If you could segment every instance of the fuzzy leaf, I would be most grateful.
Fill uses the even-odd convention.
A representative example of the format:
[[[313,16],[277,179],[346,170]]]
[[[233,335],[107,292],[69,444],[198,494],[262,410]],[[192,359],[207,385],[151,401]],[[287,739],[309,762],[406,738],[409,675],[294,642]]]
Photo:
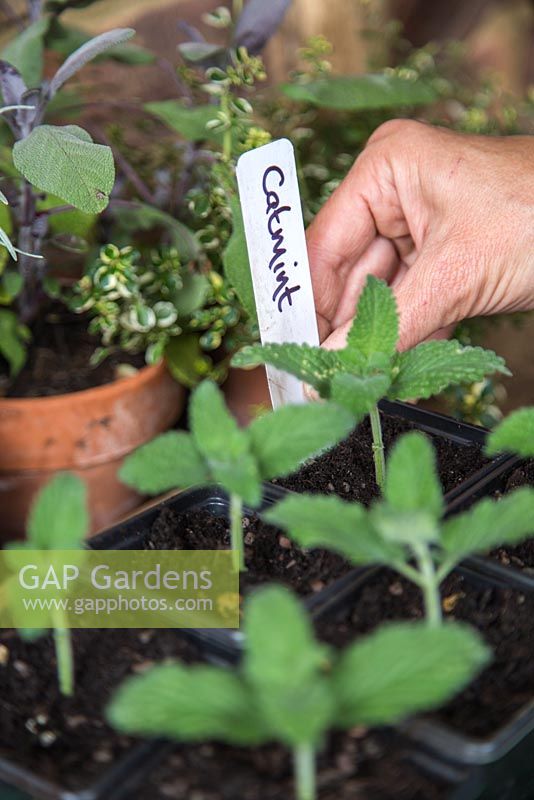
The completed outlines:
[[[219,142],[222,135],[207,128],[207,123],[216,117],[216,110],[213,105],[186,106],[180,101],[176,100],[153,101],[143,106],[147,111],[160,119],[173,130],[177,132],[188,141],[210,141]]]
[[[391,383],[390,376],[381,373],[362,377],[346,373],[335,374],[331,383],[330,394],[331,400],[338,404],[352,413],[357,421],[368,413],[385,395]]]
[[[225,276],[233,287],[242,305],[252,321],[257,322],[256,306],[245,235],[243,219],[239,200],[236,196],[231,198],[230,203],[232,213],[233,231],[222,257]]]
[[[247,433],[239,428],[235,419],[229,412],[224,401],[224,396],[216,384],[210,381],[204,381],[193,392],[189,406],[189,423],[195,443],[207,462],[215,480],[221,483],[229,493],[236,493],[247,503],[253,506],[258,505],[261,499],[261,480],[256,462],[251,452]]]
[[[282,85],[282,90],[290,99],[340,111],[362,111],[374,109],[385,109],[428,104],[434,101],[437,95],[430,85],[420,80],[414,81],[391,75],[375,74],[352,76],[334,76],[306,83],[297,83]]]
[[[73,474],[65,472],[57,474],[39,493],[30,510],[27,534],[27,543],[35,549],[48,550],[64,550],[80,548],[89,530],[89,518],[87,508],[87,494],[85,485],[82,480]]]
[[[19,71],[28,87],[33,88],[40,85],[43,66],[43,38],[47,31],[50,23],[49,17],[45,16],[32,23],[7,44],[2,51],[2,59],[10,63]]]
[[[534,408],[522,408],[512,413],[499,424],[488,436],[486,446],[486,452],[490,455],[495,455],[504,452],[511,452],[526,457],[534,457]]]
[[[351,360],[355,366],[367,367],[371,359],[375,357],[378,352],[392,358],[395,352],[399,334],[399,321],[395,297],[391,288],[383,281],[369,274],[365,285],[358,302],[356,316],[348,334],[346,348],[344,352],[346,358]]]
[[[456,340],[423,342],[412,349],[399,354],[397,362],[398,373],[388,394],[389,399],[404,400],[415,398],[426,398],[439,393],[449,386],[482,380],[485,376],[497,372],[510,375],[503,359],[492,351],[477,347],[464,347]]]
[[[183,488],[197,484],[206,483],[209,479],[208,470],[190,435],[184,432],[168,431],[139,448],[132,454],[126,458],[119,472],[120,481],[142,493],[156,494],[175,488]]]
[[[244,674],[253,687],[261,709],[271,727],[282,740],[290,744],[306,741],[316,741],[330,722],[334,710],[333,701],[320,670],[326,665],[328,649],[316,641],[309,618],[294,595],[282,587],[271,586],[255,593],[247,604],[245,615],[245,632],[247,644],[246,657],[244,661]]]
[[[337,352],[302,344],[267,344],[247,346],[237,353],[232,360],[233,367],[250,367],[262,364],[269,364],[289,373],[300,379],[316,389],[322,397],[328,398],[332,377],[342,369]]]
[[[215,739],[244,745],[259,744],[267,738],[268,734],[258,715],[250,692],[235,674],[226,669],[210,666],[200,666],[188,667],[177,664],[156,666],[145,674],[129,679],[117,692],[107,710],[107,716],[113,726],[124,732],[148,735],[168,736],[179,741],[196,741],[206,739]]]
[[[534,534],[534,489],[523,487],[498,500],[485,499],[476,504],[473,508],[446,521],[443,526],[441,539],[444,550],[458,562],[465,556],[479,552],[486,552],[494,547],[514,544]]]
[[[288,474],[294,470],[303,462],[335,444],[347,435],[355,424],[351,415],[331,404],[316,404],[282,407],[277,410],[259,417],[250,424],[249,429],[252,450],[258,463],[262,479],[266,480]]]
[[[234,34],[234,46],[239,47],[244,47],[252,54],[259,54],[281,24],[288,8],[292,0],[271,0],[267,3],[263,0],[248,0],[237,22]]]
[[[24,365],[27,355],[25,344],[28,337],[24,335],[26,330],[21,326],[15,313],[7,309],[0,309],[0,354],[7,362],[9,366],[10,375],[13,379],[18,374]]]
[[[85,213],[99,213],[107,206],[115,175],[112,151],[109,147],[93,143],[89,134],[77,126],[72,125],[61,127],[42,125],[34,129],[28,137],[16,143],[13,149],[13,160],[16,167],[30,183],[43,191],[56,195]]]
[[[443,511],[443,498],[441,486],[437,475],[435,453],[432,445],[427,437],[417,431],[401,436],[395,444],[388,458],[384,497],[393,511],[404,512],[428,511],[436,519],[440,517]]]
[[[386,626],[352,645],[342,654],[333,674],[339,710],[338,722],[343,726],[391,724],[417,711],[428,710],[441,704],[463,688],[488,661],[491,655],[479,635],[471,628],[454,622],[433,629],[422,623],[401,623]]]
[[[91,39],[85,43],[69,56],[55,74],[50,83],[48,90],[48,97],[53,97],[61,87],[68,80],[77,72],[93,59],[107,50],[130,39],[135,33],[134,29],[126,28],[122,29],[118,28],[101,34]]]
[[[372,526],[366,508],[356,503],[347,503],[334,496],[308,495],[303,494],[296,496],[288,496],[272,508],[262,513],[262,518],[271,524],[282,528],[288,532],[289,536],[305,548],[326,548],[339,553],[354,564],[386,564],[405,559],[402,548],[396,544],[382,540]]]

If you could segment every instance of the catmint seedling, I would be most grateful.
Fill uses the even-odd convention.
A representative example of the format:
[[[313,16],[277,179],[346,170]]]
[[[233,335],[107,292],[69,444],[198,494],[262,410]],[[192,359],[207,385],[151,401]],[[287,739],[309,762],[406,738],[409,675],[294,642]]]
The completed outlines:
[[[507,416],[487,437],[486,452],[490,455],[506,452],[515,453],[524,457],[534,457],[534,408],[529,407],[520,409]]]
[[[316,800],[316,753],[327,732],[334,728],[348,729],[357,725],[389,725],[414,712],[436,707],[463,687],[486,662],[490,654],[476,632],[455,622],[434,630],[419,623],[390,624],[341,651],[337,653],[315,640],[309,619],[297,599],[283,587],[268,587],[254,594],[247,602],[245,625],[247,648],[238,673],[218,666],[169,664],[157,666],[143,675],[132,678],[120,688],[108,709],[108,718],[118,730],[128,733],[170,737],[179,741],[217,740],[240,746],[253,746],[276,741],[292,749],[294,764],[295,794],[297,800]]]
[[[326,548],[340,553],[355,565],[378,564],[390,567],[417,585],[423,593],[426,617],[429,626],[438,626],[442,620],[439,586],[457,564],[467,556],[487,551],[496,546],[518,542],[534,532],[534,489],[522,488],[499,500],[484,499],[465,512],[443,521],[444,504],[442,490],[436,471],[433,447],[422,433],[415,432],[402,436],[394,447],[389,458],[383,498],[368,509],[357,503],[347,503],[336,497],[307,495],[288,497],[262,515],[269,523],[282,527],[300,546]]]
[[[53,551],[74,550],[81,550],[89,528],[89,521],[85,485],[78,477],[70,473],[59,473],[39,493],[30,511],[26,539],[22,542],[12,542],[7,546],[11,549],[22,549],[48,551],[53,560]],[[58,606],[50,611],[55,647],[59,685],[62,694],[69,696],[73,693],[74,676],[72,647],[70,631],[65,625],[65,611]],[[21,635],[38,636],[42,631],[20,630]]]
[[[332,400],[350,411],[358,422],[364,415],[369,414],[371,422],[376,481],[383,490],[385,478],[385,460],[378,403],[379,399],[402,400],[431,397],[454,384],[477,381],[494,372],[509,374],[503,359],[491,351],[476,347],[465,347],[455,340],[426,342],[402,353],[397,352],[399,336],[399,317],[393,292],[385,282],[369,275],[358,304],[356,316],[348,334],[346,348],[336,351],[296,344],[270,344],[248,346],[234,356],[233,365],[240,367],[249,367],[261,364],[269,364],[294,375],[313,387],[323,398]]]
[[[192,394],[189,406],[190,433],[179,431],[167,432],[139,449],[127,458],[120,472],[121,480],[143,493],[156,494],[172,489],[217,482],[223,485],[230,498],[230,516],[231,540],[236,569],[245,570],[242,524],[243,504],[257,509],[262,499],[262,481],[291,473],[305,460],[332,446],[346,435],[352,426],[352,415],[332,404],[287,406],[256,418],[246,429],[241,429],[226,407],[222,393],[213,382],[204,381]]]

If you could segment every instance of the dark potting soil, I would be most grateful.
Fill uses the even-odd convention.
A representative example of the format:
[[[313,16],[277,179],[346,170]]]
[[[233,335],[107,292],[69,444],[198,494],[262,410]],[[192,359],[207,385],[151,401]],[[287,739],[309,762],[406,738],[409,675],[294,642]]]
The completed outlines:
[[[90,335],[87,331],[88,319],[67,314],[63,311],[56,313],[51,312],[34,326],[27,362],[13,383],[8,381],[5,365],[0,358],[0,394],[10,397],[39,397],[56,395],[83,390],[110,383],[118,377],[117,368],[121,365],[126,364],[139,368],[144,365],[144,359],[142,355],[133,356],[123,353],[112,354],[96,367],[91,366],[90,360],[99,343],[98,339]]]
[[[534,576],[534,534],[533,537],[513,547],[508,547],[496,548],[491,554],[492,557],[497,559],[504,565],[514,567],[530,573]],[[534,461],[530,461],[515,469],[507,479],[504,489],[504,493],[509,493],[516,489],[526,485],[534,487]],[[533,521],[533,535],[534,533],[534,519]]]
[[[457,573],[445,580],[442,590],[442,605],[445,617],[466,622],[478,629],[493,652],[493,661],[472,683],[444,707],[433,713],[432,717],[469,735],[482,736],[493,733],[502,726],[525,704],[531,702],[534,695],[534,663],[532,657],[532,642],[534,638],[534,595],[494,588],[479,588]],[[359,591],[350,609],[341,611],[336,619],[321,620],[316,622],[318,633],[322,639],[338,647],[344,646],[358,636],[371,631],[387,621],[423,618],[422,600],[418,588],[388,570],[378,570],[372,575]]]
[[[245,533],[245,560],[248,571],[240,576],[241,590],[245,592],[254,586],[274,581],[288,585],[301,594],[310,594],[318,591],[351,568],[345,560],[336,554],[323,550],[303,551],[275,528],[264,523],[255,515],[245,516],[243,522]],[[225,517],[217,516],[204,510],[193,510],[179,514],[168,508],[163,508],[151,527],[144,546],[151,549],[221,549],[230,547],[229,525]]]
[[[178,748],[151,776],[147,783],[136,791],[136,800],[247,800],[290,800],[294,795],[291,760],[287,750],[274,746],[250,749],[207,743],[199,745]],[[441,800],[447,796],[444,785],[419,773],[392,739],[391,735],[355,728],[349,734],[331,736],[324,752],[318,757],[318,796],[323,800]]]
[[[104,774],[135,742],[132,738],[115,733],[107,724],[104,717],[105,709],[114,691],[130,673],[138,673],[165,658],[178,658],[187,662],[200,660],[200,653],[195,645],[172,630],[121,630],[72,631],[76,675],[74,697],[66,698],[60,694],[57,682],[54,647],[50,635],[31,643],[21,641],[15,631],[3,630],[0,634],[0,755],[29,769],[39,776],[73,790],[83,788]]]
[[[309,462],[289,477],[274,480],[273,483],[298,492],[334,493],[349,500],[356,500],[368,505],[379,493],[375,480],[374,465],[371,447],[371,431],[369,419],[365,418],[347,438],[328,452]],[[488,462],[478,445],[463,445],[443,437],[431,437],[436,453],[438,471],[444,492],[450,491]],[[381,414],[384,445],[387,452],[398,436],[417,428],[411,422],[386,414]]]

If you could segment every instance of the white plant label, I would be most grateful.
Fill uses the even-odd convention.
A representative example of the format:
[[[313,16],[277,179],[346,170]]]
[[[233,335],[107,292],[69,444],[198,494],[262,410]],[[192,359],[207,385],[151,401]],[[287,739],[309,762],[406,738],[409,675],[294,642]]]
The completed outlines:
[[[293,146],[288,139],[282,139],[245,153],[237,163],[237,177],[261,339],[262,343],[305,343],[318,346],[319,340],[315,310]],[[306,401],[301,380],[267,365],[267,374],[273,408],[290,403],[301,403]]]

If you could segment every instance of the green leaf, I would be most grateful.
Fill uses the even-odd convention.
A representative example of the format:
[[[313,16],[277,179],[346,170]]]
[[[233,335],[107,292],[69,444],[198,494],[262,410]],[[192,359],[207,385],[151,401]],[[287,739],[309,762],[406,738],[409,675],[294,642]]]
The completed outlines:
[[[178,50],[184,59],[192,63],[196,63],[201,62],[207,59],[212,59],[225,53],[225,48],[219,45],[211,44],[207,42],[187,42],[178,45]]]
[[[187,388],[194,388],[204,378],[209,375],[213,367],[213,362],[203,351],[199,342],[200,335],[183,333],[169,340],[165,349],[165,358],[167,366],[171,374],[176,381]]]
[[[401,623],[383,627],[349,647],[341,656],[332,676],[337,696],[339,715],[338,721],[342,726],[391,724],[418,711],[428,710],[438,706],[462,689],[489,660],[491,654],[479,635],[471,628],[454,622],[433,629],[422,623]]]
[[[504,360],[492,351],[477,347],[464,347],[456,340],[424,342],[412,349],[399,354],[396,367],[398,373],[388,394],[389,399],[404,400],[415,398],[427,398],[440,392],[450,386],[482,380],[485,376],[497,372],[509,375]]]
[[[212,104],[192,106],[187,106],[177,100],[167,100],[147,103],[143,107],[149,112],[163,121],[172,129],[177,132],[188,141],[211,141],[219,143],[222,135],[214,132],[206,127],[208,122],[216,118],[217,110]]]
[[[444,550],[458,562],[467,555],[479,552],[485,552],[497,546],[514,544],[534,534],[534,489],[523,487],[498,500],[485,499],[476,504],[473,508],[446,521],[443,526],[441,539]]]
[[[179,318],[182,319],[189,316],[196,310],[202,308],[208,295],[210,288],[209,280],[205,274],[194,272],[185,272],[183,275],[183,287],[173,295],[171,299]]]
[[[228,492],[237,494],[247,503],[256,507],[261,501],[261,480],[256,462],[250,450],[249,438],[246,432],[240,429],[235,419],[229,412],[224,401],[224,396],[216,384],[210,381],[204,381],[193,391],[189,405],[189,422],[193,437],[198,448],[208,463],[214,479],[222,484]]]
[[[178,220],[157,208],[141,203],[136,203],[126,207],[113,207],[113,215],[117,223],[117,228],[121,236],[122,241],[114,240],[118,245],[130,245],[132,237],[140,231],[148,231],[161,228],[166,232],[169,238],[169,243],[177,249],[181,260],[185,262],[196,259],[200,252],[198,243],[191,231]]]
[[[352,413],[355,419],[359,420],[369,412],[386,394],[391,383],[390,376],[383,374],[368,375],[362,377],[345,373],[340,373],[333,376],[330,391],[330,396],[332,400]]]
[[[45,16],[31,24],[4,47],[1,55],[2,59],[8,62],[17,68],[29,88],[35,88],[41,83],[43,64],[43,38],[47,31],[50,23],[49,17]]]
[[[190,435],[184,432],[168,431],[138,449],[126,458],[119,472],[119,476],[122,482],[136,489],[141,493],[156,494],[175,488],[183,488],[194,485],[206,483],[209,479],[208,470]]]
[[[486,446],[486,454],[495,455],[504,452],[512,452],[525,457],[534,457],[534,408],[522,408],[512,413],[497,426],[488,436]]]
[[[413,432],[404,435],[397,440],[388,458],[384,496],[391,509],[399,512],[426,511],[436,518],[440,518],[444,508],[442,490],[437,474],[434,448],[426,436],[418,432]]]
[[[246,745],[262,743],[269,736],[259,716],[250,692],[238,676],[226,669],[210,666],[200,666],[188,667],[177,664],[169,664],[155,667],[145,674],[129,679],[117,692],[107,710],[107,716],[112,725],[122,732],[155,736],[167,736],[180,741],[196,741],[211,739]]]
[[[49,216],[48,220],[50,231],[54,234],[67,234],[78,237],[85,240],[89,238],[98,218],[96,214],[88,214],[76,209],[71,209],[59,213],[55,213]],[[48,210],[64,205],[62,199],[53,195],[47,195],[36,203],[39,211]]]
[[[232,213],[233,228],[232,233],[222,257],[225,276],[233,287],[241,304],[253,322],[257,322],[256,306],[244,229],[244,225],[239,200],[235,195],[230,201]]]
[[[259,706],[270,727],[281,739],[289,744],[316,741],[328,726],[334,712],[334,702],[321,671],[327,664],[328,649],[316,641],[309,618],[298,600],[285,588],[272,586],[256,592],[248,602],[245,614],[245,632],[247,647],[243,670],[248,681],[254,688]]]
[[[6,309],[0,309],[0,355],[8,362],[11,378],[15,378],[25,364],[27,355],[25,344],[28,338],[26,334],[27,329],[21,326],[15,313]]]
[[[77,126],[72,125],[61,127],[42,125],[34,129],[28,137],[16,143],[13,149],[13,160],[16,167],[28,181],[41,190],[56,195],[66,202],[87,213],[99,213],[108,205],[110,193],[113,187],[115,174],[112,151],[109,147],[93,143],[89,134]]]
[[[305,382],[317,390],[322,397],[328,398],[330,390],[330,384],[334,375],[342,369],[338,355],[335,351],[331,351],[303,344],[267,344],[246,346],[232,358],[232,365],[236,367],[250,367],[262,364],[269,364],[291,374]]]
[[[30,510],[27,534],[28,543],[35,549],[50,550],[80,549],[89,529],[89,519],[87,507],[87,493],[85,485],[82,480],[73,474],[65,472],[57,474],[39,493]]]
[[[262,479],[267,480],[273,477],[286,475],[296,469],[302,462],[315,456],[327,448],[331,447],[347,435],[355,424],[352,416],[332,404],[316,403],[307,405],[285,406],[257,418],[248,426],[252,450],[258,463]]]
[[[281,88],[284,94],[293,100],[340,111],[362,111],[374,109],[387,109],[430,104],[438,97],[432,87],[420,80],[408,80],[395,75],[373,74],[353,76],[334,76],[307,83],[284,84]]]
[[[400,560],[404,561],[404,553],[402,548],[394,543],[383,541],[371,524],[367,510],[357,503],[348,503],[334,496],[308,495],[303,494],[296,496],[288,496],[269,510],[262,512],[262,518],[271,524],[282,528],[288,532],[289,536],[305,548],[325,548],[339,553],[354,564],[390,564]]]
[[[395,297],[391,288],[383,281],[369,274],[365,285],[358,302],[356,316],[348,334],[346,347],[344,353],[344,360],[353,362],[354,366],[366,368],[378,352],[390,358],[395,354],[399,333],[399,321]]]

